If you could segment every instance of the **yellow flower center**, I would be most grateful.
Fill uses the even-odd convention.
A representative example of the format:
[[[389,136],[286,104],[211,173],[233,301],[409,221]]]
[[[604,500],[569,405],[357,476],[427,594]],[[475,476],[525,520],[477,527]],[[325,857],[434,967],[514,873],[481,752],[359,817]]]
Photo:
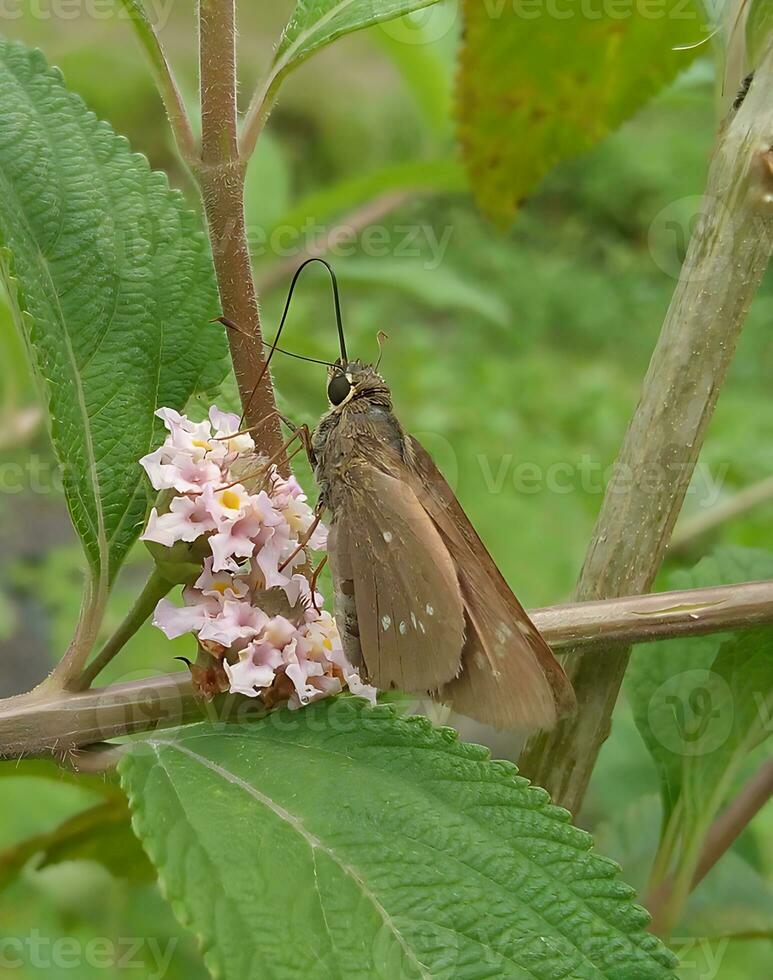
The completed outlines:
[[[223,595],[229,586],[228,582],[216,581],[212,583],[212,588],[216,591]]]
[[[239,495],[233,490],[230,489],[223,492],[221,499],[223,506],[235,510],[239,509],[241,501]]]
[[[195,447],[207,450],[210,448],[209,443],[202,440],[197,439],[193,439],[192,443]]]

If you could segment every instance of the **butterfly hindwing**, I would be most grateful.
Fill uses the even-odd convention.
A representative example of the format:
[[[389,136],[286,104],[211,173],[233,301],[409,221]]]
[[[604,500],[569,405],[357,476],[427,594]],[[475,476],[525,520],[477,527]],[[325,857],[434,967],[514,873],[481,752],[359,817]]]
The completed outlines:
[[[421,504],[433,521],[455,565],[467,619],[467,637],[462,653],[462,670],[459,676],[441,687],[440,698],[449,701],[457,711],[499,728],[527,730],[552,727],[558,719],[573,710],[575,701],[572,687],[549,647],[531,622],[475,531],[454,494],[428,454],[414,438],[408,437],[411,454],[409,468],[413,475],[411,482]]]

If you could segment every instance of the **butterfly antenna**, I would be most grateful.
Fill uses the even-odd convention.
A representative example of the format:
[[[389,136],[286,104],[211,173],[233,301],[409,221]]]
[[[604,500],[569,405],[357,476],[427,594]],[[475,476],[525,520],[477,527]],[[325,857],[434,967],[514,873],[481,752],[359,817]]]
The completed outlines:
[[[267,340],[262,342],[267,347],[292,358],[301,360],[312,363],[335,367],[334,363],[327,360],[299,354],[273,344],[269,344]],[[224,315],[220,315],[209,321],[212,323],[218,322],[235,331],[247,337],[254,339],[254,335],[244,330]]]
[[[292,279],[282,316],[273,342],[270,346],[270,350],[245,407],[240,426],[248,413],[255,395],[268,370],[273,355],[278,348],[278,343],[287,319],[295,287],[302,272],[311,262],[320,262],[327,269],[331,279],[333,290],[336,320],[342,361],[346,363],[348,359],[346,350],[342,319],[340,299],[337,279],[331,265],[325,260],[318,257],[313,257],[304,261],[297,269]]]
[[[379,352],[378,359],[375,366],[375,370],[378,371],[384,352],[384,344],[389,338],[387,334],[383,331],[379,331],[377,335],[377,341]]]
[[[282,320],[283,324],[289,308],[295,286],[303,270],[313,262],[318,262],[326,268],[331,279],[341,359],[344,364],[348,362],[342,318],[339,289],[337,278],[331,266],[325,259],[318,257],[311,257],[303,262],[295,272],[290,287]]]

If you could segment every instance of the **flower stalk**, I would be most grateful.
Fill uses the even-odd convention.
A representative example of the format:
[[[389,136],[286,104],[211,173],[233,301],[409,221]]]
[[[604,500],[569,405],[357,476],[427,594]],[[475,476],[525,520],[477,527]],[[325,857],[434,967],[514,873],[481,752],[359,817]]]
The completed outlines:
[[[85,668],[73,689],[79,691],[89,688],[98,675],[107,667],[139,629],[150,617],[158,602],[168,594],[173,587],[173,583],[165,579],[156,568],[149,578],[128,614],[102,648],[99,653]]]

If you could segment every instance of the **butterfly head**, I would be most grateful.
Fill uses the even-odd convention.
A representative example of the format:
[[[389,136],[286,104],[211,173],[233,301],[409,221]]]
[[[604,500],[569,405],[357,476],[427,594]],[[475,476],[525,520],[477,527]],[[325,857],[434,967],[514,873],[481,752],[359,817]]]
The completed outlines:
[[[329,402],[333,409],[339,409],[355,399],[365,398],[390,404],[390,393],[385,381],[373,365],[365,364],[357,360],[345,362],[341,358],[328,369],[328,378],[327,393]]]

